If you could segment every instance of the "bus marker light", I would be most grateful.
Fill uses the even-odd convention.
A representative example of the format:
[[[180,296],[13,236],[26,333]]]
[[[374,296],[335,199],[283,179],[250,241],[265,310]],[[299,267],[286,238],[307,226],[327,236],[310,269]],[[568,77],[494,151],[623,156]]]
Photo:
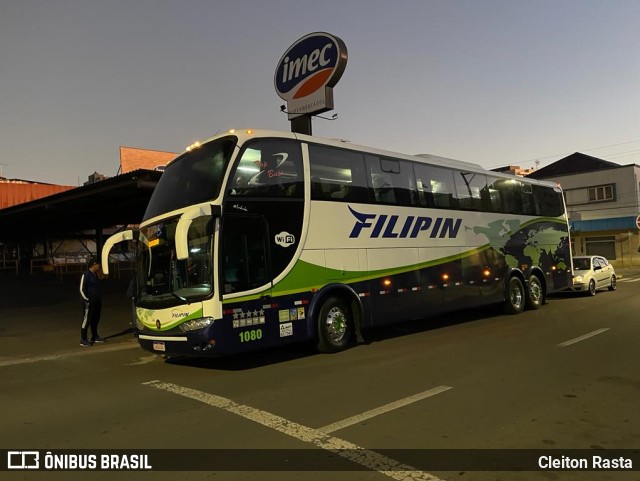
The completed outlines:
[[[390,279],[384,279],[382,283],[383,283],[383,286],[388,287],[390,287],[392,283]]]
[[[446,274],[442,274],[442,279],[443,281],[447,281],[449,279],[449,275],[445,273]]]
[[[246,134],[251,135],[255,132],[251,129],[247,129],[245,132]]]
[[[556,271],[557,270],[557,266],[553,265],[552,264],[551,269],[552,271]]]
[[[483,272],[483,274],[485,277],[489,277],[491,275],[491,271],[489,269],[485,269]]]

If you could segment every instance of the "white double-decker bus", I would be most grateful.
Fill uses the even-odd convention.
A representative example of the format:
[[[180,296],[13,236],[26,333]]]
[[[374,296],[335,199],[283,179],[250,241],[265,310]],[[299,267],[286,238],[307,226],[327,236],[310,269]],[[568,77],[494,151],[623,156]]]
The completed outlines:
[[[412,319],[427,319],[444,312],[502,302],[510,314],[541,307],[548,293],[568,287],[572,279],[569,231],[562,193],[558,185],[486,171],[478,165],[427,155],[411,156],[288,132],[231,129],[190,149],[167,166],[153,194],[139,229],[120,232],[108,239],[103,250],[102,265],[107,270],[109,251],[118,241],[137,240],[137,338],[144,349],[168,356],[216,356],[313,339],[321,351],[330,352],[346,348],[372,326]]]

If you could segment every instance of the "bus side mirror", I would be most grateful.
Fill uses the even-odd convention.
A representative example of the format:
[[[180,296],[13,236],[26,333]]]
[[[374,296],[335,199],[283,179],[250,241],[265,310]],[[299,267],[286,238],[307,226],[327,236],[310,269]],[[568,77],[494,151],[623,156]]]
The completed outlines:
[[[131,230],[127,230],[125,231],[119,232],[113,235],[107,239],[103,247],[101,255],[101,265],[104,275],[108,275],[109,271],[108,262],[110,252],[113,246],[118,243],[135,239],[134,238],[134,232]]]
[[[215,209],[209,204],[201,204],[185,211],[181,216],[176,227],[175,238],[176,256],[178,260],[186,260],[189,254],[188,249],[188,233],[190,225],[194,219],[203,216],[211,216],[213,212],[220,209]]]

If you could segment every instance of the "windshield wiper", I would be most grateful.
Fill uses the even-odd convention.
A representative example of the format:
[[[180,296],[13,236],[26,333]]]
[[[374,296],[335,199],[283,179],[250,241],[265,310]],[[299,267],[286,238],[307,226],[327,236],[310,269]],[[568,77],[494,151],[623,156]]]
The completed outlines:
[[[174,296],[176,298],[184,303],[188,303],[188,300],[185,298],[179,295],[173,291],[170,291],[170,294]]]

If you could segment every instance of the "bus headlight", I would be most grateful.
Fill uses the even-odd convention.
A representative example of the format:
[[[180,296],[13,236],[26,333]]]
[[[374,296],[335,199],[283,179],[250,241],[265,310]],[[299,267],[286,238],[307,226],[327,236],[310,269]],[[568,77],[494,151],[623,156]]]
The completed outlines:
[[[205,317],[203,318],[199,318],[187,321],[180,325],[180,329],[184,332],[192,331],[202,329],[212,324],[215,320],[211,317]]]
[[[136,328],[139,330],[143,330],[145,327],[143,323],[139,320],[137,316],[136,317],[136,322],[135,320],[136,326]]]
[[[573,279],[573,283],[575,284],[579,284],[583,283],[583,276],[575,276]]]

